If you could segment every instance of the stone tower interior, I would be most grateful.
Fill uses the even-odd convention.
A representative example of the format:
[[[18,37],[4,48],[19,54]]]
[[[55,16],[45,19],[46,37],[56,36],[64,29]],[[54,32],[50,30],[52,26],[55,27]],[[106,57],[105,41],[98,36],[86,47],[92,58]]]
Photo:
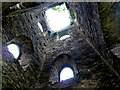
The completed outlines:
[[[95,89],[104,88],[120,88],[120,2],[2,2],[2,34],[1,39],[2,43],[1,52],[2,56],[1,57],[2,72],[1,76],[1,80],[2,88],[12,88],[16,89],[23,88],[74,88],[72,89],[79,88],[91,88]]]

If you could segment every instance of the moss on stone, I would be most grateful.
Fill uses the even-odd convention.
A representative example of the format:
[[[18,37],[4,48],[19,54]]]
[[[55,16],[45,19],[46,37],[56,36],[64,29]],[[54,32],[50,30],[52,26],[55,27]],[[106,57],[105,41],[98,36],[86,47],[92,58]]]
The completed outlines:
[[[101,20],[101,24],[104,37],[104,38],[106,42],[106,44],[108,48],[112,48],[118,45],[119,43],[120,45],[120,36],[119,38],[120,34],[118,33],[119,29],[119,24],[117,20],[116,21],[117,16],[116,18],[116,13],[114,12],[116,12],[115,8],[119,7],[116,5],[119,3],[113,2],[100,2],[102,3],[98,3],[99,7],[99,11]]]

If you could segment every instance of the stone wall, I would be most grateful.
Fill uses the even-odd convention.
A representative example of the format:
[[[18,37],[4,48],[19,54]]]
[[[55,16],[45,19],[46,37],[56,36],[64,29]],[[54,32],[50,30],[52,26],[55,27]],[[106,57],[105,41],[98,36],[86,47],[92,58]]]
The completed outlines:
[[[50,2],[52,3],[44,3],[35,7],[16,11],[10,15],[7,16],[3,16],[3,31],[2,29],[3,37],[3,46],[13,39],[18,36],[22,36],[23,35],[27,37],[32,41],[33,45],[33,49],[34,53],[33,54],[33,58],[32,62],[36,61],[37,63],[33,66],[37,66],[33,69],[39,72],[36,73],[36,79],[37,81],[32,86],[36,88],[47,87],[54,87],[58,86],[55,83],[59,80],[53,80],[52,82],[51,78],[54,76],[50,76],[55,72],[56,65],[55,62],[56,58],[62,54],[66,54],[71,56],[74,61],[73,66],[77,67],[76,68],[77,74],[76,72],[76,77],[79,81],[71,87],[86,88],[95,88],[100,81],[98,77],[105,68],[104,67],[108,68],[97,53],[95,52],[97,51],[99,52],[104,51],[105,47],[105,42],[104,42],[102,33],[101,29],[97,3],[88,3],[78,2],[70,3],[72,2],[67,3],[69,9],[71,14],[74,21],[74,26],[70,28],[69,29],[69,33],[71,36],[70,38],[63,41],[56,41],[56,39],[50,38],[48,34],[47,35],[47,31],[49,28],[46,22],[44,14],[44,11],[53,6],[58,4],[59,3],[54,3]],[[42,25],[45,32],[41,32],[37,24],[39,21]],[[61,65],[65,63],[61,62]],[[31,73],[28,77],[30,78]]]

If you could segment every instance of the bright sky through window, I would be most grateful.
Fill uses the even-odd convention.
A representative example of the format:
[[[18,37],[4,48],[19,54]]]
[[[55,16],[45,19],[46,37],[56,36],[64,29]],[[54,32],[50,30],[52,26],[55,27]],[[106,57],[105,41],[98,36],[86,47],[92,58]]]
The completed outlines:
[[[60,40],[64,40],[70,37],[70,35],[65,35],[61,37]]]
[[[20,52],[19,47],[15,44],[11,44],[7,46],[8,49],[10,53],[12,53],[15,59],[17,59],[19,56]]]
[[[66,80],[74,77],[74,74],[71,68],[67,67],[63,68],[63,69],[60,74],[60,82],[64,80]]]
[[[51,8],[47,10],[45,14],[46,14],[47,20],[48,23],[50,27],[53,32],[57,32],[69,26],[70,26],[71,22],[70,14],[69,11],[68,11],[66,6],[65,3],[64,4],[56,6],[56,7]]]
[[[42,26],[38,21],[38,25],[41,31],[42,33],[43,31],[43,30]]]

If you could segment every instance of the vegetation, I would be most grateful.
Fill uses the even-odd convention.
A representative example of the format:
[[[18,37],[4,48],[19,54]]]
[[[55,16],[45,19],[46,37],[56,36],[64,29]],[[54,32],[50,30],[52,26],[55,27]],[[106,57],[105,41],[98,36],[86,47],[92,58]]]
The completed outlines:
[[[117,20],[117,18],[116,11],[117,13],[116,8],[118,9],[118,5],[117,4],[119,3],[111,2],[106,2],[108,3],[104,2],[102,2],[98,4],[99,6],[99,11],[101,20],[101,24],[103,32],[107,47],[110,48],[112,48],[118,45],[119,43],[120,45],[120,37],[119,28],[119,24]]]
[[[67,10],[66,9],[65,7],[57,6],[55,7],[53,7],[52,10],[60,12],[63,11]]]

